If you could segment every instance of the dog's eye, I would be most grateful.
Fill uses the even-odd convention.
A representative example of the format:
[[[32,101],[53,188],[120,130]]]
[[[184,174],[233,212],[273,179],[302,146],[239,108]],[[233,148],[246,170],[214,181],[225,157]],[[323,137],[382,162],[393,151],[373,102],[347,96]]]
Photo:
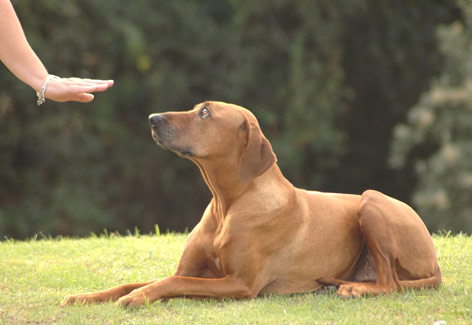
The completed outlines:
[[[199,115],[202,119],[204,119],[210,116],[210,112],[208,108],[205,107],[200,110]]]

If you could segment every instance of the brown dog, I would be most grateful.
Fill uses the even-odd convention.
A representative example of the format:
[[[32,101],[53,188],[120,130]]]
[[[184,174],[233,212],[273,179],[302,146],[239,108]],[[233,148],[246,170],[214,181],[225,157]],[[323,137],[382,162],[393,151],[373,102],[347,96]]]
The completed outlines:
[[[324,283],[339,286],[338,293],[343,297],[384,294],[408,288],[435,288],[441,283],[442,277],[431,238],[424,224],[416,213],[406,204],[375,191],[368,190],[361,196],[315,192],[295,188],[282,174],[276,163],[276,157],[268,140],[263,136],[256,119],[248,110],[235,105],[218,102],[205,102],[186,112],[173,112],[150,115],[153,138],[159,145],[193,161],[199,168],[213,196],[199,223],[191,233],[186,243],[175,274],[162,280],[121,285],[101,292],[69,296],[62,302],[61,307],[76,302],[86,303],[118,300],[117,304],[131,306],[177,297],[216,297],[247,298],[274,293],[287,294],[318,290]]]

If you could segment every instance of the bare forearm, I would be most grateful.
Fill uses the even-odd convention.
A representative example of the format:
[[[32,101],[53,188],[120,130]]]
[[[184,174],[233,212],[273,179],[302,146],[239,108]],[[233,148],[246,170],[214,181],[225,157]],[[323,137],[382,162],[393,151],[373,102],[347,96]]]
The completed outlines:
[[[48,74],[46,69],[38,57],[33,51],[26,38],[20,23],[11,3],[10,0],[0,0],[0,59],[15,76],[36,90],[39,90]]]
[[[16,14],[10,0],[0,0],[0,59],[14,75],[37,91],[44,87],[44,92],[38,95],[38,106],[44,102],[44,97],[55,101],[62,102],[70,101],[87,102],[92,101],[94,97],[92,93],[104,91],[113,85],[113,80],[97,80],[74,78],[55,78],[46,83],[48,72],[29,44]]]

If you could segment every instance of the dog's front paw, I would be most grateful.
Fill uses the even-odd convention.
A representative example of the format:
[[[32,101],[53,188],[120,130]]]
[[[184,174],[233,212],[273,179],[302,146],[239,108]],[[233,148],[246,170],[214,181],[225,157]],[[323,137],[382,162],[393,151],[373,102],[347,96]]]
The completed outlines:
[[[124,296],[117,300],[118,301],[114,304],[124,307],[136,307],[145,305],[147,300],[144,294],[145,293],[136,294],[138,293],[131,293],[125,296]]]
[[[92,302],[92,301],[88,295],[84,294],[78,294],[74,295],[70,295],[68,296],[61,302],[60,307],[64,307],[70,305],[72,305],[78,303],[83,305]]]

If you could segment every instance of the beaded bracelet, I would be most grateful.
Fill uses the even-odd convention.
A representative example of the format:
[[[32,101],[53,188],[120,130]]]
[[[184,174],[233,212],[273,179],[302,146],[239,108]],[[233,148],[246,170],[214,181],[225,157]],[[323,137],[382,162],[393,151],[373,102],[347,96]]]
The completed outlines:
[[[49,74],[46,79],[40,90],[36,92],[38,98],[37,100],[37,104],[38,106],[42,105],[45,101],[45,99],[44,95],[48,85],[51,80],[53,79],[60,78],[56,76]]]

